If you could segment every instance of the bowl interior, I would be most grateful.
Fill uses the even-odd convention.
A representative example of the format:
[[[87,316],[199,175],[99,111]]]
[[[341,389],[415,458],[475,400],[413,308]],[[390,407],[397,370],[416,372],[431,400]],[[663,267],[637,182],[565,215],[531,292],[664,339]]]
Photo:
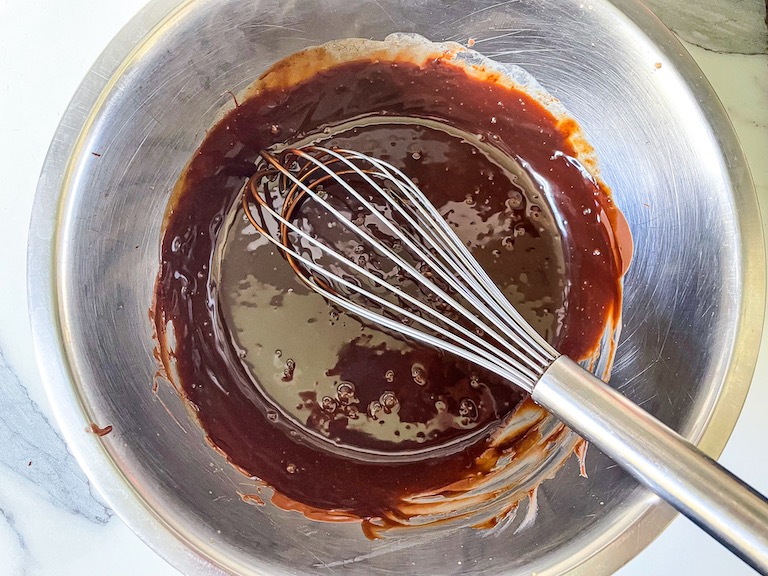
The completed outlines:
[[[187,1],[139,42],[106,85],[81,132],[64,176],[55,258],[61,335],[77,393],[89,420],[113,425],[114,433],[102,439],[108,458],[159,520],[209,562],[238,574],[307,574],[315,572],[369,574],[402,571],[411,574],[549,574],[575,567],[625,531],[655,500],[594,448],[587,457],[588,480],[579,477],[575,459],[540,491],[538,520],[522,533],[465,530],[376,541],[367,541],[357,525],[313,523],[299,514],[245,504],[237,493],[254,493],[256,486],[211,450],[173,392],[163,387],[153,395],[154,341],[147,313],[151,306],[163,214],[176,179],[211,125],[234,104],[231,94],[241,92],[273,62],[303,48],[343,37],[383,38],[392,31],[416,32],[434,41],[475,39],[475,49],[497,60],[522,65],[578,119],[597,152],[603,176],[628,219],[635,241],[635,257],[625,281],[624,326],[611,383],[647,410],[693,439],[701,436],[723,392],[742,327],[745,286],[744,226],[737,199],[752,193],[739,154],[728,149],[734,138],[719,109],[704,105],[671,55],[680,45],[654,43],[628,16],[654,24],[634,3],[620,10],[608,3],[563,0],[497,3],[478,1],[323,0],[312,2],[265,0],[258,3]],[[602,564],[608,571],[639,548],[632,549]],[[720,434],[721,446],[733,425]]]

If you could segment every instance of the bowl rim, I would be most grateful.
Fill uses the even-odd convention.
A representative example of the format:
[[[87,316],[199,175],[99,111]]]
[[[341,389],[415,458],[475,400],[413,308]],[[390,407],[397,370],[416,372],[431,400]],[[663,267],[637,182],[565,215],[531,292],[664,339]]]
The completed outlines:
[[[27,286],[29,312],[37,361],[47,395],[68,446],[99,494],[136,535],[170,564],[185,573],[223,575],[229,573],[216,559],[203,554],[201,545],[173,528],[143,500],[103,447],[98,435],[85,433],[83,424],[90,421],[88,407],[82,402],[67,358],[66,335],[60,321],[57,286],[57,233],[60,220],[60,201],[71,175],[72,160],[82,152],[82,139],[112,86],[147,41],[175,23],[196,0],[152,0],[120,30],[91,67],[72,98],[58,126],[46,156],[36,190],[29,232],[27,259]],[[707,421],[687,436],[713,458],[720,455],[736,423],[748,391],[757,360],[765,310],[766,267],[763,232],[756,194],[745,158],[728,115],[697,64],[672,32],[638,0],[609,0],[611,4],[640,29],[678,70],[706,113],[723,152],[734,188],[734,206],[739,218],[743,294],[733,348],[723,386]],[[623,520],[606,529],[592,549],[548,569],[546,573],[597,574],[614,572],[639,553],[664,530],[677,514],[646,489],[638,488],[642,493]]]

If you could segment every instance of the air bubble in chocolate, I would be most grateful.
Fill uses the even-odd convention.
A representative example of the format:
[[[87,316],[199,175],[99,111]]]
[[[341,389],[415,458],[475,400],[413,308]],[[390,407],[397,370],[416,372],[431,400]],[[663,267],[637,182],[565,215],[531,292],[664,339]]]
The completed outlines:
[[[399,403],[398,399],[393,392],[389,391],[385,391],[380,397],[379,401],[383,409],[387,414],[391,413],[394,409]]]
[[[478,409],[476,404],[471,398],[465,398],[461,400],[459,407],[459,415],[473,422],[477,420],[478,416]]]
[[[283,372],[283,381],[288,382],[292,380],[293,378],[296,365],[295,361],[292,359],[287,359]]]
[[[367,411],[369,417],[374,420],[378,420],[378,415],[383,408],[379,401],[372,401],[369,405]]]
[[[411,369],[412,377],[415,383],[423,387],[427,382],[427,373],[425,369],[422,365],[418,364],[414,364]]]
[[[337,401],[333,398],[329,396],[324,396],[321,400],[320,405],[323,411],[329,413],[333,413],[337,410],[338,405]]]
[[[337,397],[339,401],[342,405],[350,404],[354,398],[355,392],[355,387],[353,383],[347,381],[343,381],[338,384],[337,389]]]
[[[516,190],[510,193],[509,197],[506,201],[507,208],[513,211],[518,209],[522,207],[524,200],[522,193]]]

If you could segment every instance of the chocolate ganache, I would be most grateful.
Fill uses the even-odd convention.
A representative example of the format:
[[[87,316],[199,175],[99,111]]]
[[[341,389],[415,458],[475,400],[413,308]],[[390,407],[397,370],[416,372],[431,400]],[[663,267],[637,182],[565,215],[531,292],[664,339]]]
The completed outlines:
[[[416,182],[523,316],[559,351],[577,360],[594,360],[620,322],[621,280],[631,256],[631,242],[624,220],[587,159],[591,154],[573,120],[555,116],[540,99],[505,81],[498,71],[457,62],[458,47],[425,53],[379,49],[382,43],[364,42],[367,53],[346,59],[326,47],[313,48],[281,61],[264,74],[241,102],[212,128],[182,174],[168,209],[153,314],[164,366],[195,415],[210,444],[239,469],[274,489],[273,504],[322,520],[362,520],[370,536],[424,513],[472,519],[471,525],[491,525],[543,479],[506,490],[482,490],[517,459],[545,459],[553,442],[570,442],[566,454],[581,443],[562,424],[539,427],[548,417],[522,391],[456,358],[377,329],[335,309],[298,280],[279,252],[251,227],[238,204],[243,185],[254,172],[260,150],[310,142],[356,150],[393,164]],[[472,505],[451,506],[458,494],[472,494]],[[485,516],[474,516],[478,508],[503,496]],[[324,226],[324,214],[315,214],[316,226]]]

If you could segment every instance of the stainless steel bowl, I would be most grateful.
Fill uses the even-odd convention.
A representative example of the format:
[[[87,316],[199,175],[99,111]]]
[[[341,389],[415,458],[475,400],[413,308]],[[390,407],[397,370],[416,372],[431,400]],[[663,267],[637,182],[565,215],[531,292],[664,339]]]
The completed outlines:
[[[313,523],[296,514],[245,504],[237,495],[254,487],[203,443],[202,434],[170,390],[152,394],[154,341],[147,312],[151,305],[163,212],[176,179],[210,125],[234,104],[228,92],[239,93],[274,61],[309,45],[349,36],[381,38],[394,31],[417,32],[435,41],[476,39],[475,48],[497,60],[522,64],[580,120],[634,232],[636,255],[626,281],[624,328],[612,382],[631,398],[715,455],[723,448],[744,400],[758,350],[764,299],[763,245],[756,201],[745,161],[725,113],[698,68],[675,38],[636,0],[538,0],[499,2],[487,0],[320,0],[204,1],[154,0],[116,37],[86,77],[63,118],[48,155],[37,192],[29,249],[29,295],[39,361],[55,411],[74,454],[105,499],[138,534],[184,573],[305,574],[313,573],[504,574],[609,573],[649,543],[671,519],[672,512],[594,449],[588,455],[589,480],[579,478],[573,461],[540,491],[539,516],[533,527],[518,534],[460,530],[438,536],[366,541],[357,526]],[[84,431],[90,422],[114,427],[103,439]]]

